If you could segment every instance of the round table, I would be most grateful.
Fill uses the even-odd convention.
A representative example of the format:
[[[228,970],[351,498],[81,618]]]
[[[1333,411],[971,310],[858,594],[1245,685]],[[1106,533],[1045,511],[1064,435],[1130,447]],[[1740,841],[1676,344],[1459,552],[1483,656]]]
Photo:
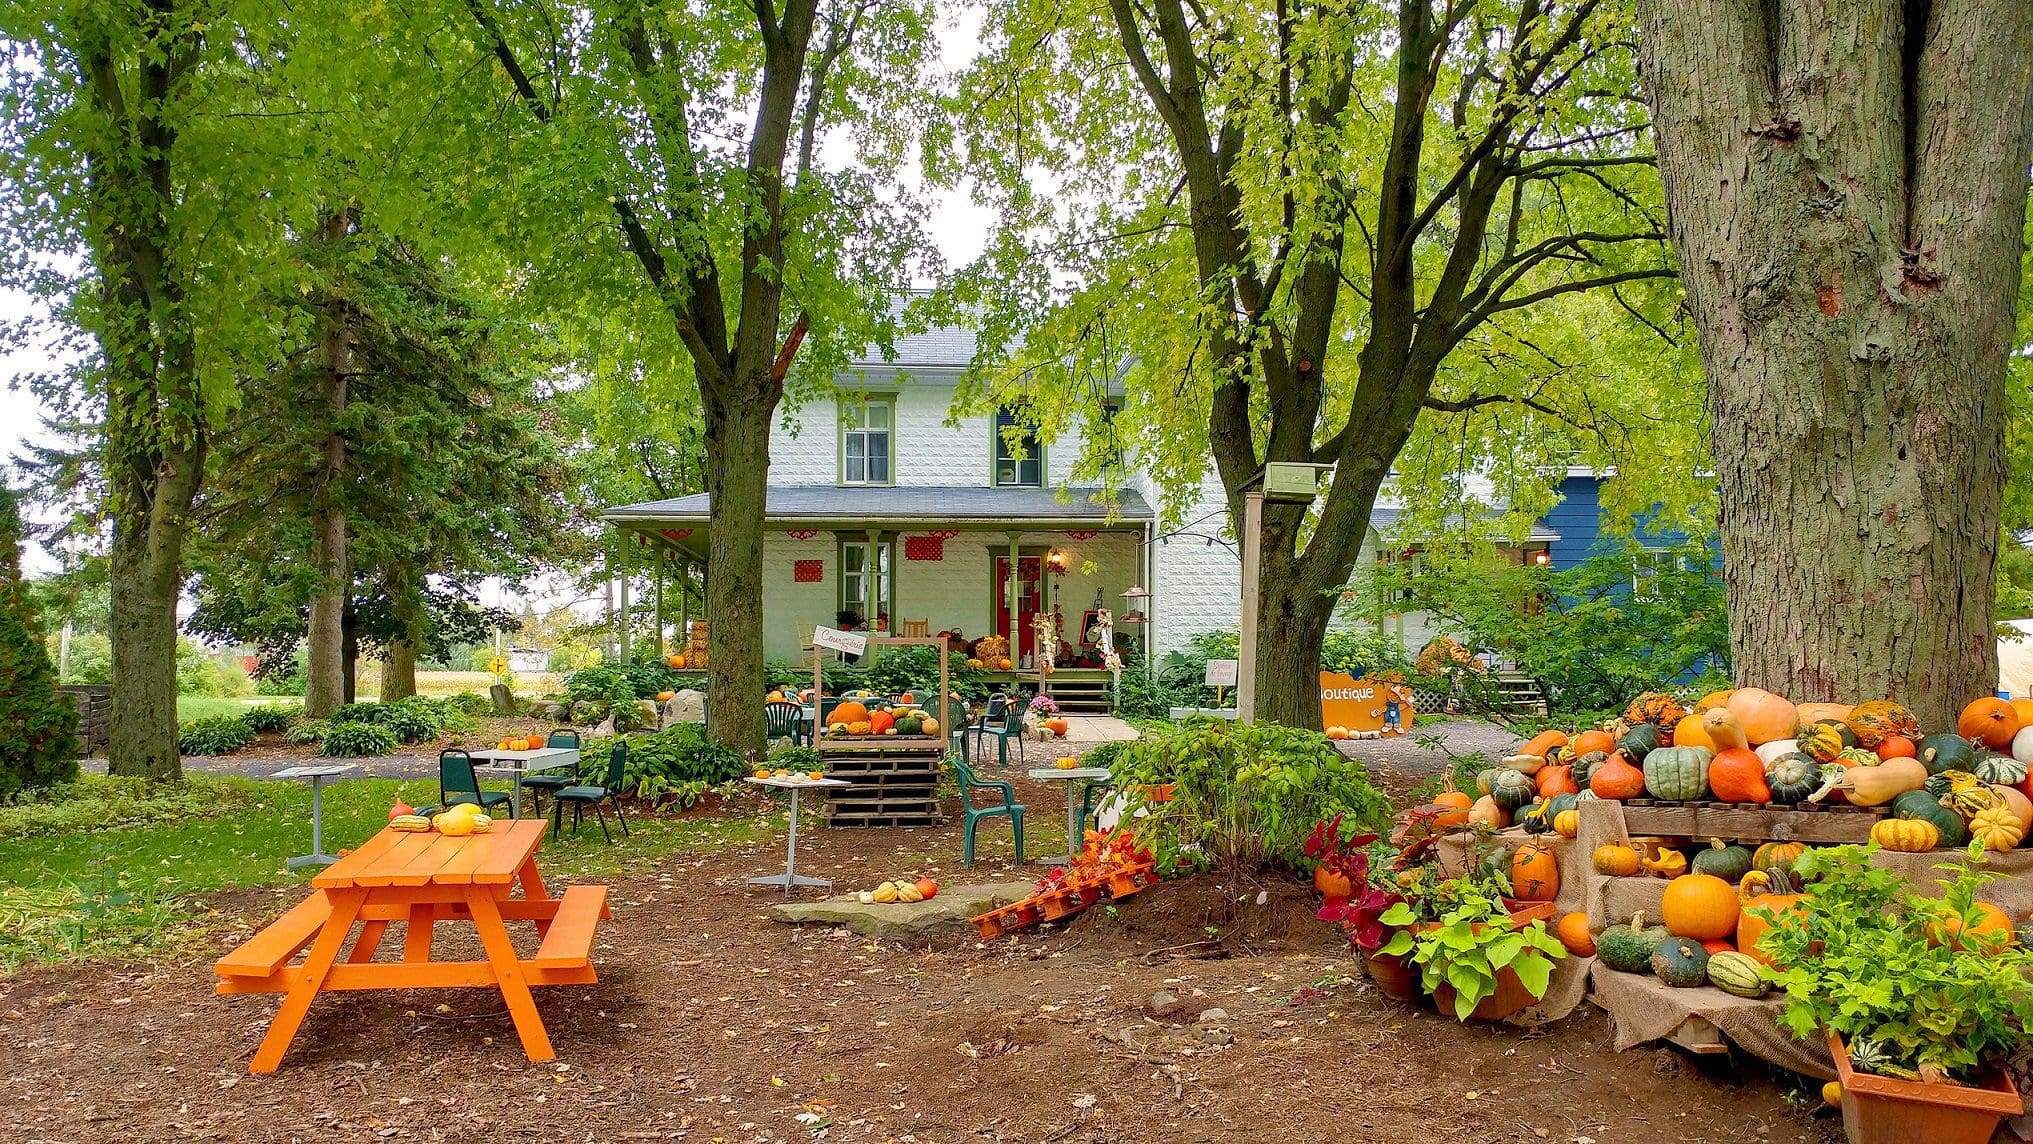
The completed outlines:
[[[1067,769],[1048,767],[1029,769],[1027,773],[1033,779],[1065,782],[1067,797],[1067,832],[1069,851],[1067,855],[1038,859],[1048,865],[1067,865],[1081,848],[1080,810],[1075,783],[1086,781],[1108,781],[1113,775],[1106,767],[1083,767]]]

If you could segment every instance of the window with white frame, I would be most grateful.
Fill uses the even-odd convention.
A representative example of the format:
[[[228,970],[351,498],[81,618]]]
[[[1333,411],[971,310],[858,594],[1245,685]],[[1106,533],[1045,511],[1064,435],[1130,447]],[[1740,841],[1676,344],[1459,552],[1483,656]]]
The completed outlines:
[[[1427,569],[1427,554],[1422,548],[1399,552],[1383,551],[1378,554],[1382,584],[1379,600],[1387,612],[1395,613],[1407,610],[1412,601],[1413,583]]]
[[[1654,580],[1662,573],[1683,571],[1687,567],[1686,556],[1675,548],[1643,547],[1633,552],[1634,565],[1632,585],[1633,597],[1650,600],[1655,594]]]
[[[863,614],[865,628],[871,629],[881,614],[895,615],[893,593],[894,539],[883,539],[875,548],[877,615],[866,615],[868,584],[867,580],[870,546],[865,538],[842,537],[840,541],[839,562],[840,610]]]
[[[1020,420],[1015,411],[1003,408],[998,410],[995,419],[994,484],[999,487],[1042,487],[1043,450],[1037,427]]]
[[[840,409],[841,431],[841,483],[847,485],[889,485],[893,483],[895,401],[890,396],[842,400]]]

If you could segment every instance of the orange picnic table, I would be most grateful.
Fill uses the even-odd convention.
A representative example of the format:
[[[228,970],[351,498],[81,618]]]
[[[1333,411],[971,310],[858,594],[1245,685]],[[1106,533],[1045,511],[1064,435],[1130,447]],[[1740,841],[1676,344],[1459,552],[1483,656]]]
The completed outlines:
[[[255,1074],[276,1070],[318,993],[328,991],[423,988],[496,987],[501,991],[529,1060],[546,1062],[556,1057],[533,1000],[531,986],[594,983],[591,945],[599,921],[610,916],[606,886],[576,885],[551,898],[534,861],[546,825],[541,820],[495,821],[488,832],[464,836],[384,830],[313,878],[314,894],[216,962],[217,994],[282,993],[286,996],[250,1065]],[[479,961],[434,961],[431,957],[435,924],[466,919],[474,924],[487,957]],[[505,922],[532,920],[542,941],[532,958],[518,957]],[[405,924],[401,961],[373,961],[391,921]],[[343,961],[339,957],[356,923],[360,935]],[[288,964],[308,945],[302,964]]]

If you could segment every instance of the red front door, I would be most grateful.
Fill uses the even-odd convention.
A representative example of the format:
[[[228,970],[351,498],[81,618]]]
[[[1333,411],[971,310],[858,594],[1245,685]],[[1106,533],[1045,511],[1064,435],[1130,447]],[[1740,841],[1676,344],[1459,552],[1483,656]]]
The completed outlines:
[[[1043,609],[1042,557],[1021,556],[1018,561],[1017,594],[1017,643],[1011,657],[1017,663],[1033,653],[1035,645],[1034,616]],[[1009,580],[1009,559],[1006,554],[996,556],[994,563],[995,585],[994,589],[996,626],[994,634],[1007,636],[1011,626]]]

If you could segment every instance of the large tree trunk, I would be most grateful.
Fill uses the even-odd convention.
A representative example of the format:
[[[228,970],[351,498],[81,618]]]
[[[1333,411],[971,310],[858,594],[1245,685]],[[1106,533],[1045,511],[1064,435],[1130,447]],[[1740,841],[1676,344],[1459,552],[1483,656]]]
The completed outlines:
[[[1334,597],[1295,591],[1290,580],[1266,583],[1260,595],[1261,605],[1254,706],[1256,720],[1319,730],[1322,726],[1319,678],[1322,644],[1333,609]]]
[[[705,607],[708,620],[708,713],[713,737],[757,759],[765,749],[762,588],[764,512],[769,459],[768,442],[774,402],[709,401],[707,405],[707,483],[712,511]]]
[[[306,683],[303,711],[307,718],[326,718],[341,702],[351,702],[351,678],[345,661],[342,614],[350,594],[351,583],[344,504],[346,442],[340,427],[348,399],[348,381],[352,365],[352,338],[346,304],[336,293],[321,310],[324,327],[320,348],[321,413],[327,425],[316,483],[319,492],[313,516],[314,544],[313,561],[320,578],[320,588],[310,603]],[[350,229],[351,213],[343,210],[331,213],[321,224],[320,237],[326,254],[334,255]],[[335,264],[326,273],[339,274]]]
[[[416,694],[416,640],[423,635],[422,604],[406,572],[386,572],[383,577],[383,587],[398,633],[386,642],[380,669],[380,701],[393,702]]]
[[[380,665],[380,701],[386,703],[410,697],[416,694],[416,654],[415,645],[406,640],[396,639],[386,643]]]
[[[357,698],[357,678],[359,654],[359,643],[357,621],[353,600],[350,593],[345,596],[340,613],[340,651],[341,699],[343,703],[354,703]]]
[[[181,778],[176,702],[177,601],[181,584],[182,526],[156,523],[149,513],[123,512],[115,516],[109,562],[112,705],[109,714],[107,756],[110,774],[158,779]]]
[[[2004,386],[2018,290],[2028,148],[2033,145],[2033,7],[2022,0],[1855,0],[1841,20],[1821,3],[1640,0],[1646,71],[1671,222],[1706,372],[1735,680],[1807,700],[1901,699],[1929,726],[1951,725],[1957,708],[1996,687],[1993,582],[2004,476]]]

